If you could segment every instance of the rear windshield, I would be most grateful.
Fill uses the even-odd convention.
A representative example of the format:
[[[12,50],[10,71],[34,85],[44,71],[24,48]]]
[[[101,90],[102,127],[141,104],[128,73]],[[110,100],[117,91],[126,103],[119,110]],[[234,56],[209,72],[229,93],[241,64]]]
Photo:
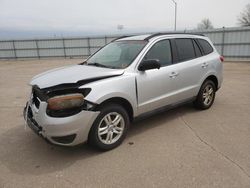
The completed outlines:
[[[104,47],[95,54],[88,59],[87,62],[88,65],[98,66],[102,67],[113,68],[121,69],[125,68],[129,66],[144,47],[147,43],[146,41],[140,40],[133,40],[129,41],[116,41],[109,44]]]

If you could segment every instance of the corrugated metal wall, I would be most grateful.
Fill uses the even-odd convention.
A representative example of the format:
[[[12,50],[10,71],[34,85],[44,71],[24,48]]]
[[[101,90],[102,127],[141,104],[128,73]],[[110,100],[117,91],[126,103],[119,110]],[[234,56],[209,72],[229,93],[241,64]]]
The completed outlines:
[[[233,28],[227,29],[225,28],[206,31],[201,32],[212,40],[219,53],[221,54],[228,59],[246,60],[250,60],[250,29],[249,27],[247,28]]]
[[[67,38],[45,39],[23,40],[12,40],[0,41],[0,59],[8,59],[31,58],[38,58],[61,57],[69,58],[76,57],[86,57],[92,54],[101,47],[119,36],[110,36],[106,37],[80,38]],[[207,36],[212,40],[220,54],[221,54],[228,60],[232,59],[243,60],[250,60],[250,27],[246,28],[224,28],[211,30],[201,31],[187,31],[185,32],[199,33],[203,34]]]

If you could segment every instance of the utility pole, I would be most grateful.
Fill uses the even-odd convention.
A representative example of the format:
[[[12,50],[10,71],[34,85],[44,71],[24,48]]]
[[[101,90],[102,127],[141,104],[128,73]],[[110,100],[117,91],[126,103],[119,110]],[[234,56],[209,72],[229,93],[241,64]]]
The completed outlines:
[[[176,32],[177,20],[177,4],[176,0],[172,0],[175,5],[175,22],[174,29]]]

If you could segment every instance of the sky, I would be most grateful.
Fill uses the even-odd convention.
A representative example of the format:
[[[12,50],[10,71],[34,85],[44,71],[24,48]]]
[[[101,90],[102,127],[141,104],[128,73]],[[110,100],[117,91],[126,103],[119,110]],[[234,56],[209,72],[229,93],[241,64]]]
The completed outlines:
[[[146,32],[157,31],[170,31],[174,29],[174,3],[170,0],[0,0],[0,38],[20,38],[56,36],[65,36],[104,35],[126,33]],[[191,29],[195,29],[200,21],[204,18],[209,18],[215,28],[228,27],[233,27],[237,26],[237,18],[246,5],[250,0],[176,0],[178,5],[177,8],[177,30]],[[125,27],[121,30],[118,30],[117,25],[122,25]]]

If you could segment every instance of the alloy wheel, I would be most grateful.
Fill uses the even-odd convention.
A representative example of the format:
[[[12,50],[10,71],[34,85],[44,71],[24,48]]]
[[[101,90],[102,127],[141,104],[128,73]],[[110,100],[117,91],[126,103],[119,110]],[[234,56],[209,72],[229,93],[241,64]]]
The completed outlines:
[[[214,96],[214,90],[212,86],[213,85],[208,84],[205,88],[203,92],[203,95],[202,96],[204,105],[209,106],[213,100]]]
[[[114,143],[123,135],[125,124],[124,117],[123,119],[122,115],[116,112],[112,112],[105,115],[100,122],[98,128],[98,136],[100,141],[104,144],[105,144],[109,145]]]

